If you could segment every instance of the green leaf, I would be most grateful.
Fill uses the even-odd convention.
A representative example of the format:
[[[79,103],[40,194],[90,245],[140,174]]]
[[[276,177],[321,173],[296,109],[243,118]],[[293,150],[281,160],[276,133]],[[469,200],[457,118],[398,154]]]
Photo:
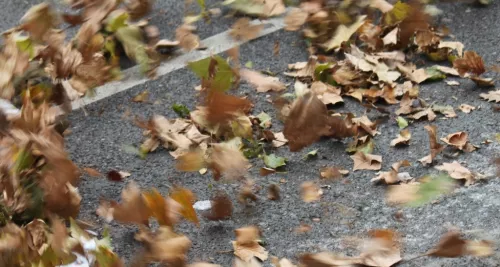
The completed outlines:
[[[252,69],[253,67],[253,62],[252,61],[248,61],[245,63],[245,67],[249,69]]]
[[[356,151],[363,152],[365,154],[371,154],[373,152],[375,144],[373,140],[371,138],[370,140],[362,145],[357,147]]]
[[[139,156],[141,159],[145,159],[147,152],[142,151],[144,150],[139,149],[132,145],[122,145],[122,148],[125,153]]]
[[[199,4],[201,11],[202,9],[202,12],[206,10],[206,7],[205,0],[197,0],[198,6]]]
[[[29,36],[25,36],[17,35],[15,38],[15,40],[17,47],[20,51],[28,53],[29,55],[30,60],[35,56],[35,52],[34,48],[33,43]]]
[[[174,103],[172,107],[173,111],[180,117],[182,118],[186,118],[189,117],[190,113],[190,111],[185,105],[181,104]]]
[[[222,5],[227,5],[231,7],[233,9],[240,12],[250,15],[264,15],[264,4],[257,2],[259,1],[249,0],[227,0],[222,3]]]
[[[393,9],[386,13],[384,19],[384,23],[387,25],[393,25],[398,23],[402,21],[407,18],[411,11],[411,6],[407,4],[400,1],[398,1],[393,7]]]
[[[270,168],[275,169],[286,165],[286,158],[282,157],[279,157],[274,154],[269,154],[271,155],[264,155],[263,159],[266,166]]]
[[[496,133],[495,136],[496,141],[499,143],[500,143],[500,133]]]
[[[146,50],[147,45],[145,43],[143,38],[142,33],[139,27],[134,25],[123,27],[118,28],[115,34],[116,38],[120,41],[128,57],[136,62],[140,66],[142,73],[147,73],[153,70],[153,66],[154,60],[150,59]]]
[[[408,121],[402,117],[400,116],[399,115],[396,119],[398,125],[400,129],[403,129],[407,127],[408,125]]]
[[[314,149],[316,150],[313,150],[307,153],[304,157],[304,159],[313,158],[311,157],[316,157],[318,154],[317,155],[318,149]]]
[[[315,69],[314,74],[316,80],[319,80],[323,82],[326,82],[328,74],[328,73],[324,71],[330,69],[332,65],[329,63],[325,63],[327,64],[318,64]]]
[[[433,177],[426,177],[427,180],[420,183],[417,193],[417,199],[407,204],[408,206],[412,206],[414,207],[423,205],[428,203],[436,199],[440,196],[444,194],[448,193],[452,191],[455,185],[455,181],[451,177],[447,175],[441,175]]]
[[[112,12],[108,17],[106,23],[105,29],[106,31],[114,33],[115,32],[120,28],[124,27],[128,25],[127,21],[129,18],[129,14],[123,10],[121,10],[116,12]]]
[[[231,88],[232,83],[234,79],[234,74],[231,68],[225,59],[217,55],[207,58],[197,61],[188,63],[188,67],[201,79],[209,79],[209,66],[212,59],[216,60],[217,62],[216,72],[212,82],[212,86],[216,89],[222,91],[226,91]]]
[[[260,122],[260,126],[263,128],[269,128],[271,125],[271,118],[267,113],[263,112],[262,112],[256,116],[259,120]]]
[[[428,79],[426,80],[435,81],[441,80],[446,78],[446,74],[445,74],[440,71],[435,67],[430,67],[425,69],[426,74],[430,77],[426,78]]]

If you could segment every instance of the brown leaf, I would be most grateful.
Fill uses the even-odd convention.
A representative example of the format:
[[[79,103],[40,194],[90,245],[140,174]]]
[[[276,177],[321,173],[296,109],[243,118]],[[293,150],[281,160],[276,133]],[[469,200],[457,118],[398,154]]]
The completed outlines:
[[[399,244],[399,238],[397,233],[391,230],[383,229],[376,230],[371,230],[369,233],[371,238],[365,242],[365,248],[359,257],[362,259],[362,263],[368,266],[392,266],[402,260],[401,255]]]
[[[495,90],[497,91],[490,91],[487,93],[482,93],[481,92],[480,97],[488,101],[489,102],[494,102],[499,103],[500,101],[500,90]]]
[[[155,188],[149,192],[143,193],[143,197],[152,217],[156,218],[159,224],[163,226],[168,226],[173,227],[179,221],[179,217],[182,206],[171,198],[164,198]]]
[[[144,90],[144,91],[135,96],[132,100],[134,102],[148,102],[149,100],[149,92],[148,90]]]
[[[451,177],[455,179],[466,179],[465,186],[468,186],[474,183],[475,183],[476,179],[475,175],[468,169],[462,166],[459,162],[455,161],[451,162],[453,163],[443,163],[442,165],[434,167],[438,170],[445,171],[451,176],[449,177]]]
[[[308,13],[299,8],[292,8],[287,15],[284,20],[285,24],[285,30],[290,31],[295,31],[299,30],[301,26],[305,23],[308,17]]]
[[[257,37],[264,27],[264,24],[254,25],[251,24],[250,18],[244,17],[239,19],[233,24],[229,33],[235,40],[241,40],[246,41],[251,40]]]
[[[424,5],[414,0],[410,5],[410,11],[406,18],[399,24],[399,47],[404,48],[409,44],[416,31],[424,31],[428,30],[430,25],[429,23],[430,19],[431,19],[429,15],[424,12]]]
[[[431,151],[429,155],[419,160],[424,166],[431,164],[434,159],[444,148],[444,146],[438,143],[437,136],[437,127],[434,125],[427,125],[423,127],[427,130],[429,138],[430,145],[430,149]]]
[[[411,138],[411,134],[408,128],[403,130],[401,130],[397,138],[393,139],[390,144],[390,146],[407,145],[408,145]]]
[[[285,90],[286,86],[282,83],[281,83],[277,77],[273,77],[265,76],[257,72],[246,69],[242,69],[240,72],[241,79],[242,79],[251,84],[256,88],[257,92],[264,92],[273,91],[277,92]]]
[[[285,137],[283,133],[284,132],[276,132],[278,133],[273,133],[274,137],[274,139],[272,141],[272,146],[277,148],[287,144],[288,142],[288,141]]]
[[[391,204],[404,204],[413,202],[419,198],[418,192],[420,187],[418,183],[407,183],[409,184],[389,185],[386,195],[386,201]]]
[[[291,108],[289,115],[285,121],[284,134],[285,138],[289,140],[289,146],[291,151],[298,151],[307,146],[317,141],[323,136],[328,136],[341,139],[345,137],[354,136],[357,132],[357,127],[349,127],[344,120],[338,117],[332,117],[328,115],[328,111],[325,105],[312,93],[306,93],[295,101]]]
[[[146,15],[152,10],[154,2],[153,0],[131,0],[124,2],[126,3],[126,7],[131,18],[134,19],[138,19]]]
[[[483,60],[480,56],[473,51],[465,51],[464,56],[453,61],[453,66],[459,73],[462,77],[467,73],[472,73],[478,76],[485,72],[486,71]]]
[[[268,253],[265,248],[259,245],[258,240],[260,236],[260,231],[256,226],[252,226],[240,228],[235,230],[236,237],[236,241],[232,242],[235,255],[245,262],[250,262],[254,256],[263,261],[265,261],[268,257]]]
[[[162,226],[154,233],[143,230],[136,234],[135,238],[144,244],[146,250],[144,256],[148,262],[155,261],[163,263],[169,266],[185,266],[186,262],[186,255],[191,245],[191,241],[185,236],[174,233],[171,227]]]
[[[97,170],[89,167],[88,167],[84,167],[83,170],[88,174],[93,177],[98,177],[103,175]]]
[[[247,113],[252,107],[252,103],[248,99],[240,98],[235,96],[229,95],[219,91],[215,90],[210,90],[206,100],[205,104],[207,108],[207,114],[206,118],[208,122],[213,123],[211,124],[225,123],[233,119],[238,116],[238,113]]]
[[[215,221],[218,220],[225,220],[229,219],[232,215],[233,211],[233,206],[231,200],[227,194],[220,192],[219,191],[211,200],[211,207],[210,211],[209,211],[202,213],[203,216],[209,220]]]
[[[285,72],[284,75],[292,77],[298,77],[302,78],[307,77],[313,77],[317,62],[317,57],[315,56],[310,56],[307,62],[298,62],[294,64],[289,64],[288,67],[289,69],[296,70],[295,72]]]
[[[238,150],[223,144],[213,144],[212,147],[212,151],[211,156],[209,162],[209,167],[213,170],[214,174],[214,179],[217,180],[224,174],[225,178],[231,180],[244,178],[247,172],[248,161],[242,153]]]
[[[479,257],[486,257],[490,256],[494,254],[494,243],[490,241],[484,240],[467,240],[467,253],[472,256]]]
[[[177,170],[191,172],[198,171],[201,169],[206,167],[206,161],[204,152],[200,149],[196,149],[198,150],[193,150],[186,153],[182,155],[177,158],[176,167]]]
[[[311,226],[307,224],[301,223],[300,226],[296,227],[294,230],[295,233],[299,234],[303,234],[308,232],[312,230],[312,227]]]
[[[380,172],[378,176],[370,180],[373,182],[377,182],[382,181],[386,184],[394,184],[399,182],[402,180],[406,180],[412,177],[407,174],[406,172],[407,177],[403,177],[403,173],[399,174],[399,168],[402,167],[406,167],[411,166],[410,162],[406,160],[402,160],[393,164],[390,171],[384,172]]]
[[[468,134],[465,132],[456,132],[458,133],[453,133],[444,138],[441,138],[441,141],[445,142],[447,144],[455,147],[461,150],[463,150],[466,145],[468,141]]]
[[[303,182],[301,185],[301,196],[304,202],[308,203],[311,202],[318,201],[323,193],[323,191],[313,182],[309,181],[307,182]]]
[[[320,169],[320,177],[324,179],[331,180],[338,179],[342,177],[343,175],[347,175],[349,172],[348,170],[340,169],[339,169],[335,167],[327,167]]]
[[[465,113],[468,114],[472,111],[476,109],[476,107],[470,105],[463,103],[465,104],[461,104],[459,107],[460,110]]]
[[[308,267],[325,267],[346,266],[355,266],[361,263],[361,258],[357,257],[345,257],[326,252],[323,252],[315,254],[305,254],[301,255],[300,260],[301,266]]]
[[[196,27],[189,24],[184,24],[182,25],[176,29],[176,39],[179,43],[179,46],[183,48],[186,51],[190,51],[200,47],[200,40],[197,34],[192,33],[195,31]]]
[[[181,187],[175,187],[170,193],[170,197],[175,201],[181,205],[180,214],[186,219],[194,223],[198,226],[199,226],[199,220],[193,207],[196,198],[194,194],[188,189]]]
[[[273,200],[279,200],[280,198],[280,187],[276,184],[270,184],[268,188],[268,199]]]
[[[122,192],[122,203],[117,203],[113,201],[109,203],[104,201],[101,204],[97,210],[97,214],[102,217],[106,219],[108,222],[114,220],[124,223],[134,223],[139,224],[148,225],[148,221],[150,214],[148,207],[146,204],[138,186],[134,182],[130,182],[127,186]]]
[[[350,156],[353,159],[354,163],[353,171],[360,170],[380,170],[381,168],[382,157],[378,155],[366,154],[362,152],[356,152],[354,155]]]
[[[459,232],[449,232],[443,236],[440,241],[438,245],[433,249],[425,254],[429,256],[442,257],[451,258],[465,256],[467,253],[467,241],[462,239]]]
[[[47,32],[56,27],[59,22],[55,12],[51,8],[49,4],[45,3],[41,3],[30,8],[21,19],[21,28],[27,32],[29,32],[31,37],[38,41],[42,41],[46,36]]]

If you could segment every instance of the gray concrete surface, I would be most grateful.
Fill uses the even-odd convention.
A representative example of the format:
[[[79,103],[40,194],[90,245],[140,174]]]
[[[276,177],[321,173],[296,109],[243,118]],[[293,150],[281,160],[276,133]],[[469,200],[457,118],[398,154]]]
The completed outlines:
[[[372,171],[352,171],[346,178],[347,183],[337,182],[328,185],[320,202],[311,204],[304,203],[300,198],[299,187],[303,181],[318,180],[320,167],[333,165],[352,170],[352,161],[345,152],[346,143],[327,140],[317,143],[300,153],[291,153],[284,147],[272,152],[289,159],[284,173],[260,177],[257,170],[264,164],[261,160],[254,160],[251,172],[260,186],[264,187],[283,178],[288,182],[281,185],[283,199],[278,202],[267,201],[265,189],[259,195],[260,201],[248,209],[236,203],[234,217],[228,222],[210,222],[202,220],[200,228],[184,222],[177,229],[191,238],[193,245],[189,254],[190,261],[204,260],[230,267],[233,254],[217,252],[231,250],[230,240],[234,240],[233,230],[246,225],[258,225],[261,229],[270,255],[289,258],[295,262],[298,254],[306,252],[332,251],[353,255],[358,252],[346,245],[346,237],[364,237],[368,230],[376,228],[394,228],[403,235],[403,258],[410,258],[431,249],[448,227],[454,226],[500,243],[500,202],[499,198],[500,182],[495,179],[457,190],[437,203],[417,208],[402,208],[403,219],[400,223],[393,215],[400,209],[386,205],[384,198],[385,187],[372,185],[369,180],[375,175]],[[86,107],[87,116],[81,109],[70,115],[72,134],[67,137],[67,148],[72,158],[79,166],[96,168],[104,173],[112,169],[128,171],[133,175],[126,180],[134,180],[144,189],[156,187],[165,195],[172,184],[180,184],[195,192],[199,200],[207,200],[220,188],[234,197],[238,190],[236,185],[215,183],[208,174],[176,172],[173,158],[164,150],[149,154],[145,161],[125,152],[122,145],[138,145],[143,139],[141,129],[121,117],[129,107],[133,114],[146,118],[155,114],[176,117],[170,106],[175,103],[182,103],[193,109],[197,100],[193,88],[200,82],[188,69],[182,69],[165,76]],[[451,87],[442,82],[421,85],[421,96],[441,104],[459,105],[465,103],[482,108],[466,115],[457,110],[458,118],[436,121],[439,137],[458,131],[468,131],[472,144],[479,144],[486,139],[494,139],[495,133],[500,132],[500,115],[492,112],[489,104],[478,97],[485,89],[476,88],[473,83],[461,80],[461,86]],[[460,41],[483,57],[487,64],[497,64],[498,57],[500,2],[496,0],[491,6],[480,8],[460,3],[441,5],[445,12],[442,19]],[[287,64],[308,59],[304,43],[298,34],[281,31],[241,46],[241,62],[252,61],[255,69],[266,69],[280,73],[286,70]],[[379,127],[382,134],[375,138],[376,146],[374,153],[383,156],[383,170],[387,170],[394,161],[409,159],[414,165],[407,170],[415,177],[436,172],[433,168],[422,167],[416,160],[428,154],[428,137],[423,127],[428,122],[416,122],[409,127],[413,136],[409,147],[397,149],[388,146],[399,130],[392,120]],[[81,218],[95,223],[100,231],[107,224],[94,214],[101,198],[119,200],[121,190],[127,184],[111,182],[103,178],[84,177],[79,189],[83,197]],[[490,160],[500,153],[500,144],[494,142],[473,153],[460,155],[457,160],[464,161],[471,170],[489,174],[495,172]],[[500,266],[499,253],[491,257],[480,259],[476,258],[444,259],[421,258],[398,266]],[[173,37],[173,32],[183,17],[183,1],[157,1],[168,13],[153,17],[152,24],[158,24],[165,37]],[[115,250],[126,259],[131,259],[140,246],[133,239],[136,228],[111,223],[110,228]],[[242,85],[237,94],[248,94],[255,104],[254,115],[264,111],[273,116],[273,131],[280,131],[283,126],[275,117],[274,108],[264,100],[265,94],[258,94],[246,85]],[[8,0],[8,6],[0,13],[9,12],[9,16],[0,16],[2,27],[18,20],[16,14],[32,3]],[[200,24],[200,34],[203,39],[230,27],[231,19],[215,19],[211,25]],[[158,105],[130,102],[132,97],[146,89],[150,91],[151,99],[162,101]],[[359,104],[346,98],[346,103],[337,109],[361,115],[365,110]],[[292,231],[301,223],[311,224],[313,230],[304,234],[296,234]],[[310,149],[319,149],[319,158],[305,161],[302,156]],[[280,56],[273,56],[273,45],[278,39],[281,45]],[[380,114],[373,112],[367,115],[372,119]],[[438,163],[452,161],[446,158],[439,158]]]

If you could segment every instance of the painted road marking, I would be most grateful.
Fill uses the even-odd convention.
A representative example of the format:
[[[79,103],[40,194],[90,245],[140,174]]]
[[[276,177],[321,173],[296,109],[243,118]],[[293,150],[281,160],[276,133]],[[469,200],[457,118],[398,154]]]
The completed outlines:
[[[218,54],[226,51],[236,46],[246,43],[248,41],[236,41],[230,37],[229,30],[203,40],[201,43],[210,49],[204,50],[197,50],[186,53],[164,62],[160,65],[157,71],[157,77],[162,76],[174,71],[185,67],[188,62],[201,60],[213,54]],[[110,82],[94,89],[95,93],[89,97],[88,96],[72,101],[72,109],[75,110],[118,93],[149,81],[140,71],[138,65],[123,71],[124,80]],[[264,29],[258,34],[257,38],[270,34],[282,29],[285,25],[283,16],[266,20],[253,20],[251,24],[265,24]]]

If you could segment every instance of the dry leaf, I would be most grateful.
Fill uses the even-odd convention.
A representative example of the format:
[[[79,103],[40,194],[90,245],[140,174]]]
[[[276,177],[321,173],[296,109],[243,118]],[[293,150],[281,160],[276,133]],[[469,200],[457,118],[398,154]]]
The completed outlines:
[[[149,100],[149,91],[147,90],[144,91],[135,96],[132,100],[134,102],[148,102]]]
[[[314,254],[305,254],[301,255],[300,260],[301,266],[308,267],[326,267],[347,266],[355,266],[361,263],[361,257],[347,257],[335,255],[331,253],[325,252]]]
[[[308,203],[311,202],[318,201],[323,193],[323,191],[313,182],[308,181],[301,184],[301,196],[304,202]]]
[[[245,157],[240,151],[236,149],[223,144],[213,144],[212,147],[212,152],[210,157],[209,166],[214,172],[214,179],[217,180],[222,176],[230,180],[243,178],[247,173],[247,166],[249,165],[248,161]]]
[[[241,40],[246,41],[251,40],[257,37],[264,27],[264,24],[254,25],[251,24],[251,22],[250,18],[245,17],[239,19],[233,24],[229,33],[235,40]]]
[[[260,230],[254,226],[240,228],[235,230],[236,237],[236,241],[232,242],[235,255],[245,262],[250,262],[255,256],[262,261],[265,261],[268,257],[268,253],[265,248],[259,245]]]
[[[84,167],[83,170],[91,176],[94,177],[98,177],[103,175],[97,170],[92,168],[86,167]]]
[[[463,43],[459,42],[447,41],[440,41],[438,48],[448,48],[454,50],[456,50],[459,57],[462,57],[463,53],[464,46]]]
[[[480,97],[488,101],[489,102],[494,102],[499,103],[500,101],[500,90],[495,90],[497,91],[490,91],[487,93],[482,93],[481,92]]]
[[[155,189],[148,192],[142,194],[151,216],[157,219],[158,223],[163,226],[168,226],[173,227],[179,221],[180,217],[180,212],[182,208],[179,203],[170,198],[165,198]]]
[[[362,152],[359,151],[354,154],[355,155],[349,156],[353,159],[354,163],[353,171],[360,170],[381,170],[382,156],[369,154],[366,154]]]
[[[240,70],[240,75],[242,79],[251,84],[256,88],[257,92],[264,92],[273,91],[277,92],[282,91],[286,89],[285,85],[279,81],[279,78],[275,77],[265,76],[257,72],[246,69]]]
[[[195,49],[199,47],[200,45],[200,40],[197,34],[192,33],[195,31],[196,27],[189,24],[184,24],[182,25],[176,29],[176,39],[179,43],[179,46],[183,48],[186,51],[190,51]]]
[[[274,137],[274,139],[272,141],[272,146],[278,148],[276,147],[280,147],[288,143],[288,141],[285,137],[283,133],[284,132],[276,132],[278,133],[273,133]]]
[[[205,154],[201,149],[197,149],[197,150],[190,151],[178,157],[176,163],[176,169],[182,171],[187,171],[191,172],[198,171],[201,169],[206,167],[206,163]]]
[[[299,8],[292,8],[287,15],[284,20],[285,24],[285,30],[290,31],[295,31],[299,30],[301,26],[305,23],[308,17],[308,13]]]
[[[359,257],[361,258],[364,265],[371,266],[382,266],[387,267],[392,266],[402,260],[401,255],[399,242],[399,238],[398,234],[391,230],[382,229],[378,230],[371,230],[369,234],[370,234],[371,238],[365,242],[363,251]]]
[[[485,72],[486,71],[483,60],[480,56],[473,51],[465,51],[464,56],[453,61],[453,66],[459,73],[463,78],[466,73],[472,73],[478,76]]]
[[[444,148],[444,146],[438,143],[437,136],[437,127],[434,125],[427,125],[423,127],[427,130],[429,138],[430,148],[431,151],[429,155],[425,157],[420,159],[419,161],[425,166],[432,163],[434,159]]]
[[[451,162],[453,163],[443,163],[442,165],[434,167],[438,170],[445,171],[449,174],[449,176],[455,179],[466,179],[465,186],[468,186],[474,183],[475,183],[476,179],[475,175],[468,169],[462,166],[459,162],[455,161]]]
[[[406,184],[392,185],[388,188],[386,195],[386,201],[391,204],[401,204],[412,203],[418,199],[419,183],[410,183]]]
[[[280,198],[280,187],[276,184],[270,184],[268,188],[268,199],[273,200],[279,200]]]
[[[296,227],[294,230],[295,233],[300,234],[306,233],[312,230],[312,227],[311,226],[307,224],[301,223],[300,226]]]
[[[463,103],[465,104],[461,104],[459,107],[460,110],[465,113],[468,114],[472,111],[476,109],[476,107],[470,105]]]
[[[346,26],[342,24],[337,27],[336,31],[331,39],[324,43],[323,46],[326,50],[331,50],[340,47],[342,43],[348,41],[355,32],[364,24],[366,16],[362,15],[364,16],[358,16],[358,17],[355,22],[348,26]]]
[[[233,211],[233,206],[231,200],[228,195],[222,192],[218,192],[211,200],[211,209],[208,211],[203,213],[202,215],[209,220],[225,220],[229,219],[232,215]]]
[[[338,179],[342,177],[343,175],[347,175],[349,172],[348,170],[340,169],[339,169],[335,167],[325,167],[321,169],[320,170],[320,177],[324,179],[331,180]]]
[[[207,109],[206,120],[210,123],[214,124],[225,123],[236,118],[241,114],[247,113],[252,107],[252,103],[247,99],[241,98],[234,96],[226,94],[217,90],[210,90],[206,98],[205,105]]]
[[[399,29],[400,28],[396,27],[382,38],[384,45],[397,44],[398,40],[398,33]]]
[[[186,262],[186,255],[191,245],[191,241],[185,236],[174,233],[171,227],[162,226],[155,232],[148,232],[145,230],[140,230],[135,237],[137,241],[144,243],[146,250],[144,256],[147,261],[155,261],[163,263],[169,266],[185,266]]]
[[[468,134],[465,132],[456,132],[458,133],[453,133],[444,138],[441,138],[441,141],[445,142],[445,143],[461,150],[465,149],[464,148],[468,142]]]
[[[150,213],[145,201],[138,186],[132,181],[122,192],[122,202],[121,204],[114,202],[109,203],[107,202],[102,202],[97,210],[97,214],[102,217],[106,219],[108,222],[114,220],[124,223],[134,223],[139,224],[148,225],[148,221]]]
[[[442,257],[446,257],[448,258],[465,256],[467,253],[467,242],[461,238],[459,232],[449,232],[443,236],[440,241],[438,245],[433,249],[425,254],[429,256]]]
[[[377,177],[371,179],[371,182],[377,182],[382,181],[386,184],[394,184],[399,182],[403,180],[407,180],[413,178],[407,173],[399,173],[399,168],[402,167],[406,167],[411,166],[410,162],[406,160],[402,160],[393,164],[390,171],[384,172],[380,172]]]
[[[403,130],[401,130],[397,138],[393,139],[390,144],[390,146],[407,145],[408,145],[411,138],[411,134],[408,128]]]
[[[170,193],[170,197],[175,201],[181,205],[180,214],[186,219],[194,223],[198,226],[199,226],[199,220],[193,207],[196,198],[194,194],[188,189],[181,187],[175,187]]]

